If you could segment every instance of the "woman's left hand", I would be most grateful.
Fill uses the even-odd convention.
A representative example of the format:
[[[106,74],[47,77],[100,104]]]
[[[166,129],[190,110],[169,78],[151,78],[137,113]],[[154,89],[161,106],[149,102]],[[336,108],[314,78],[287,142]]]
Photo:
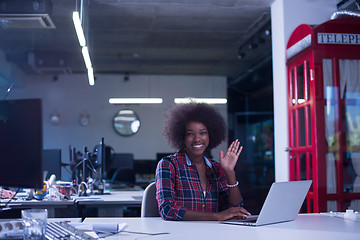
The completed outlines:
[[[236,140],[232,142],[224,156],[224,152],[222,151],[220,151],[220,164],[224,171],[234,171],[237,161],[241,152],[243,148],[238,140]]]

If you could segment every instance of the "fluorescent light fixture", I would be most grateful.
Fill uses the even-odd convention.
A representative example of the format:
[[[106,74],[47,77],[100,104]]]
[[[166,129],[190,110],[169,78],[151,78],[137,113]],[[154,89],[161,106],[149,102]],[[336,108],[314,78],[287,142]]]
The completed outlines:
[[[200,103],[217,104],[225,104],[227,103],[227,99],[225,98],[175,98],[174,101],[177,104],[189,103],[193,102]]]
[[[161,104],[163,101],[163,99],[161,98],[110,98],[109,101],[110,104]]]
[[[87,69],[92,68],[92,64],[91,62],[89,53],[88,48],[89,47],[85,46],[83,47],[82,48],[82,53],[86,67]]]
[[[93,68],[91,67],[92,68],[88,68],[88,75],[89,85],[93,86],[95,82],[94,83],[94,79]]]
[[[86,67],[88,71],[88,75],[89,83],[92,87],[94,84],[94,77],[92,65],[89,53],[88,48],[86,45],[86,41],[79,14],[79,12],[75,11],[73,13],[73,20],[79,43],[82,48],[82,53]]]
[[[74,13],[73,11],[73,20],[75,28],[79,42],[80,46],[82,46],[82,47],[86,45],[86,42],[84,34],[81,23],[79,15],[79,12],[75,11]]]

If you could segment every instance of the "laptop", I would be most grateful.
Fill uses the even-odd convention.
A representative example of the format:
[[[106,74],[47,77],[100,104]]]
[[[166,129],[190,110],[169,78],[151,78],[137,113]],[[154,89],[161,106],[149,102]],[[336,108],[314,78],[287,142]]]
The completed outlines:
[[[301,181],[275,182],[272,184],[264,203],[259,214],[260,215],[255,215],[249,216],[245,219],[232,219],[224,221],[220,223],[240,225],[258,226],[277,223],[283,222],[290,221],[294,220],[298,214],[306,196],[312,182],[312,180],[303,180]]]

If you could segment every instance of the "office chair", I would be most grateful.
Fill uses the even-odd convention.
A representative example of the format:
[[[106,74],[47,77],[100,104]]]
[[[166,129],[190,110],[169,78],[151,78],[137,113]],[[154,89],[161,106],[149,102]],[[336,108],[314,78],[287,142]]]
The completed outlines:
[[[142,218],[147,217],[159,217],[158,206],[156,198],[156,186],[155,182],[151,182],[146,188],[144,192],[142,201],[141,210],[141,216]]]

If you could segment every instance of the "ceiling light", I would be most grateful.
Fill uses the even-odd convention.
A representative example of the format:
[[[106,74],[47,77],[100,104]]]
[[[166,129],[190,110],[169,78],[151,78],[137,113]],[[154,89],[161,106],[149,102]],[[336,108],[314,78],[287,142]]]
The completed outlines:
[[[75,11],[73,13],[73,21],[77,35],[79,42],[79,43],[82,48],[82,53],[86,67],[88,72],[88,77],[89,83],[92,87],[94,84],[94,77],[92,65],[89,53],[88,48],[86,45],[86,41],[80,18],[79,12]]]
[[[93,68],[91,67],[89,68],[88,69],[88,75],[89,85],[92,86],[93,86],[95,82],[94,82],[95,80],[94,79]]]
[[[163,99],[161,98],[110,98],[109,101],[110,104],[161,104],[163,101]]]
[[[82,47],[86,45],[86,42],[80,19],[79,14],[76,10],[74,13],[73,11],[73,20],[75,28],[79,42],[80,46],[82,46]]]
[[[200,103],[217,104],[225,104],[227,103],[227,99],[225,98],[175,98],[174,101],[177,104],[189,103],[193,102]]]
[[[88,51],[88,47],[84,46],[83,48],[82,46],[82,53],[86,67],[87,69],[92,68],[92,64],[90,58],[89,52]]]

